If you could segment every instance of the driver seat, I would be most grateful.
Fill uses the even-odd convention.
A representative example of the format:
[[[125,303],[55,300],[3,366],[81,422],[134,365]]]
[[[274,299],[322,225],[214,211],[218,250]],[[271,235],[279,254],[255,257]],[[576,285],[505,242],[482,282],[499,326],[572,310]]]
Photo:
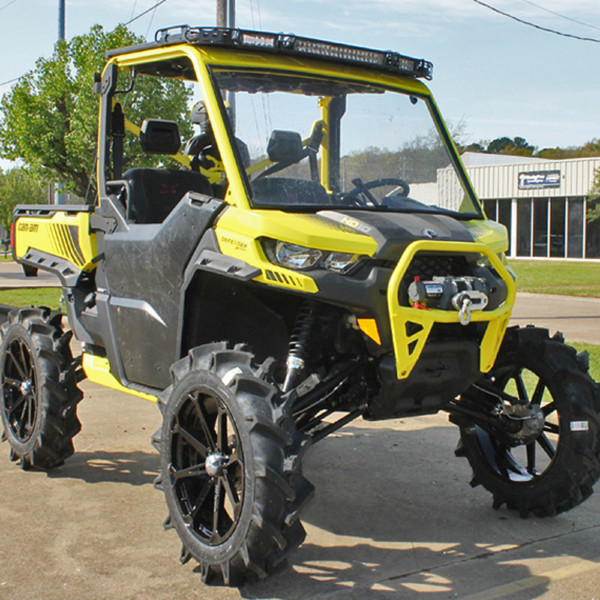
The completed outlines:
[[[192,191],[211,196],[214,194],[208,179],[198,172],[185,170],[167,169],[135,168],[127,171],[123,176],[128,185],[127,214],[127,219],[140,224],[151,224],[162,223],[187,192]]]

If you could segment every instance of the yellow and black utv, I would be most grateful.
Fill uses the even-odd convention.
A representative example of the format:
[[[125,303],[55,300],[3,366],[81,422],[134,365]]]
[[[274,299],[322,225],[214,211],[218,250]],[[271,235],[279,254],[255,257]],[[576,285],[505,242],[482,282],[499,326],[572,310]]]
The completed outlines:
[[[204,580],[216,578],[235,586],[252,576],[264,577],[280,566],[305,537],[298,515],[313,491],[301,470],[302,454],[312,444],[358,417],[377,420],[447,411],[461,432],[457,453],[469,459],[475,479],[493,494],[495,505],[544,517],[568,510],[590,495],[600,472],[598,388],[587,373],[586,358],[543,330],[507,328],[515,298],[515,283],[503,254],[507,247],[506,229],[485,217],[428,87],[433,65],[403,55],[288,35],[241,30],[182,26],[158,31],[154,43],[113,51],[95,85],[100,98],[97,163],[97,197],[91,205],[18,206],[14,215],[14,255],[28,273],[43,269],[60,277],[70,330],[63,334],[60,315],[41,307],[13,311],[1,329],[1,417],[12,458],[26,468],[52,469],[71,455],[78,424],[79,378],[158,402],[164,423],[153,439],[162,460],[156,486],[165,492],[169,519],[183,543],[181,561],[198,560]],[[190,120],[180,124],[155,112],[133,120],[135,92],[175,79],[189,87]],[[73,358],[69,343],[71,334],[83,344],[82,356]]]

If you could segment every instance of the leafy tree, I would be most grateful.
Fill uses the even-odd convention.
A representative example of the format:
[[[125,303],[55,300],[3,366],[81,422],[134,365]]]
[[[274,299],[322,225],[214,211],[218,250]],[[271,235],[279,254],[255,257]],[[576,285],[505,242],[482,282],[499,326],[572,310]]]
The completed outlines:
[[[46,203],[46,193],[45,186],[30,172],[26,169],[22,168],[14,168],[4,173],[0,170],[0,225],[4,227],[7,232],[10,228],[14,206],[18,204],[42,204]]]
[[[565,148],[556,147],[554,148],[546,148],[539,150],[536,154],[537,157],[544,158],[552,160],[559,160],[577,158],[580,156],[581,149],[573,147]]]
[[[494,139],[490,142],[486,141],[475,142],[465,145],[459,147],[461,152],[467,151],[485,153],[495,153],[513,155],[530,156],[554,160],[558,160],[600,156],[600,139],[593,139],[582,146],[573,146],[564,148],[556,147],[537,150],[522,137],[508,138],[507,136]]]
[[[486,152],[485,147],[484,147],[482,142],[477,143],[473,142],[463,147],[459,147],[459,151],[463,152],[467,152],[484,153]]]
[[[34,174],[45,179],[63,182],[66,189],[82,197],[86,194],[94,170],[96,147],[98,98],[93,92],[93,75],[102,70],[107,50],[143,42],[123,25],[108,33],[96,24],[88,34],[74,37],[70,42],[58,41],[51,58],[39,58],[34,69],[22,77],[14,87],[0,100],[0,157],[14,160],[20,158]],[[152,113],[165,119],[182,120],[187,110],[187,102],[191,93],[182,81],[169,81],[158,86],[136,81],[135,91],[127,95],[126,115],[134,122],[137,116]],[[137,151],[134,144],[128,144],[125,150],[126,158]]]
[[[513,139],[507,137],[503,137],[495,139],[488,144],[487,149],[487,153],[530,156],[534,153],[535,148],[529,144],[524,138],[518,136]]]

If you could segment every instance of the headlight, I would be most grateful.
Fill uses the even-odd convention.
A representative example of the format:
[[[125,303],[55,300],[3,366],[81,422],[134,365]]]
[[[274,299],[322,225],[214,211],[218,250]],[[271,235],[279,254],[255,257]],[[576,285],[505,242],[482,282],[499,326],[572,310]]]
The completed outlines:
[[[278,241],[275,246],[274,258],[276,263],[284,267],[296,270],[305,270],[310,269],[316,266],[322,258],[323,254],[320,250],[305,247]]]
[[[359,256],[353,254],[336,252],[332,252],[327,255],[323,261],[323,266],[327,269],[340,273],[346,273],[358,260]]]
[[[325,251],[271,239],[263,239],[263,248],[268,259],[274,264],[293,270],[308,270],[316,268],[322,268],[342,274],[346,274],[359,264],[361,257],[355,254],[331,251]]]

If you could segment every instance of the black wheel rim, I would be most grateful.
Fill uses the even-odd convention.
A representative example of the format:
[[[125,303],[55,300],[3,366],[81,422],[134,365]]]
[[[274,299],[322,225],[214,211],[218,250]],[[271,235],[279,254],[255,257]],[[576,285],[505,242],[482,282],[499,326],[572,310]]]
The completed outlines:
[[[171,423],[171,463],[169,467],[170,480],[181,515],[186,524],[202,542],[212,546],[220,545],[232,535],[240,514],[244,492],[244,465],[239,436],[229,412],[222,399],[196,390],[185,397]]]
[[[25,443],[30,440],[33,435],[37,416],[37,383],[33,357],[28,346],[21,339],[14,339],[8,344],[5,356],[2,378],[3,400],[3,415],[11,435],[20,443]]]
[[[545,474],[554,460],[558,449],[560,434],[560,424],[556,403],[552,393],[542,375],[536,373],[529,369],[512,367],[494,379],[493,383],[497,389],[514,398],[514,402],[527,406],[539,405],[544,416],[544,429],[533,441],[519,445],[510,445],[477,426],[476,430],[478,442],[487,461],[500,477],[513,483],[528,482]]]

